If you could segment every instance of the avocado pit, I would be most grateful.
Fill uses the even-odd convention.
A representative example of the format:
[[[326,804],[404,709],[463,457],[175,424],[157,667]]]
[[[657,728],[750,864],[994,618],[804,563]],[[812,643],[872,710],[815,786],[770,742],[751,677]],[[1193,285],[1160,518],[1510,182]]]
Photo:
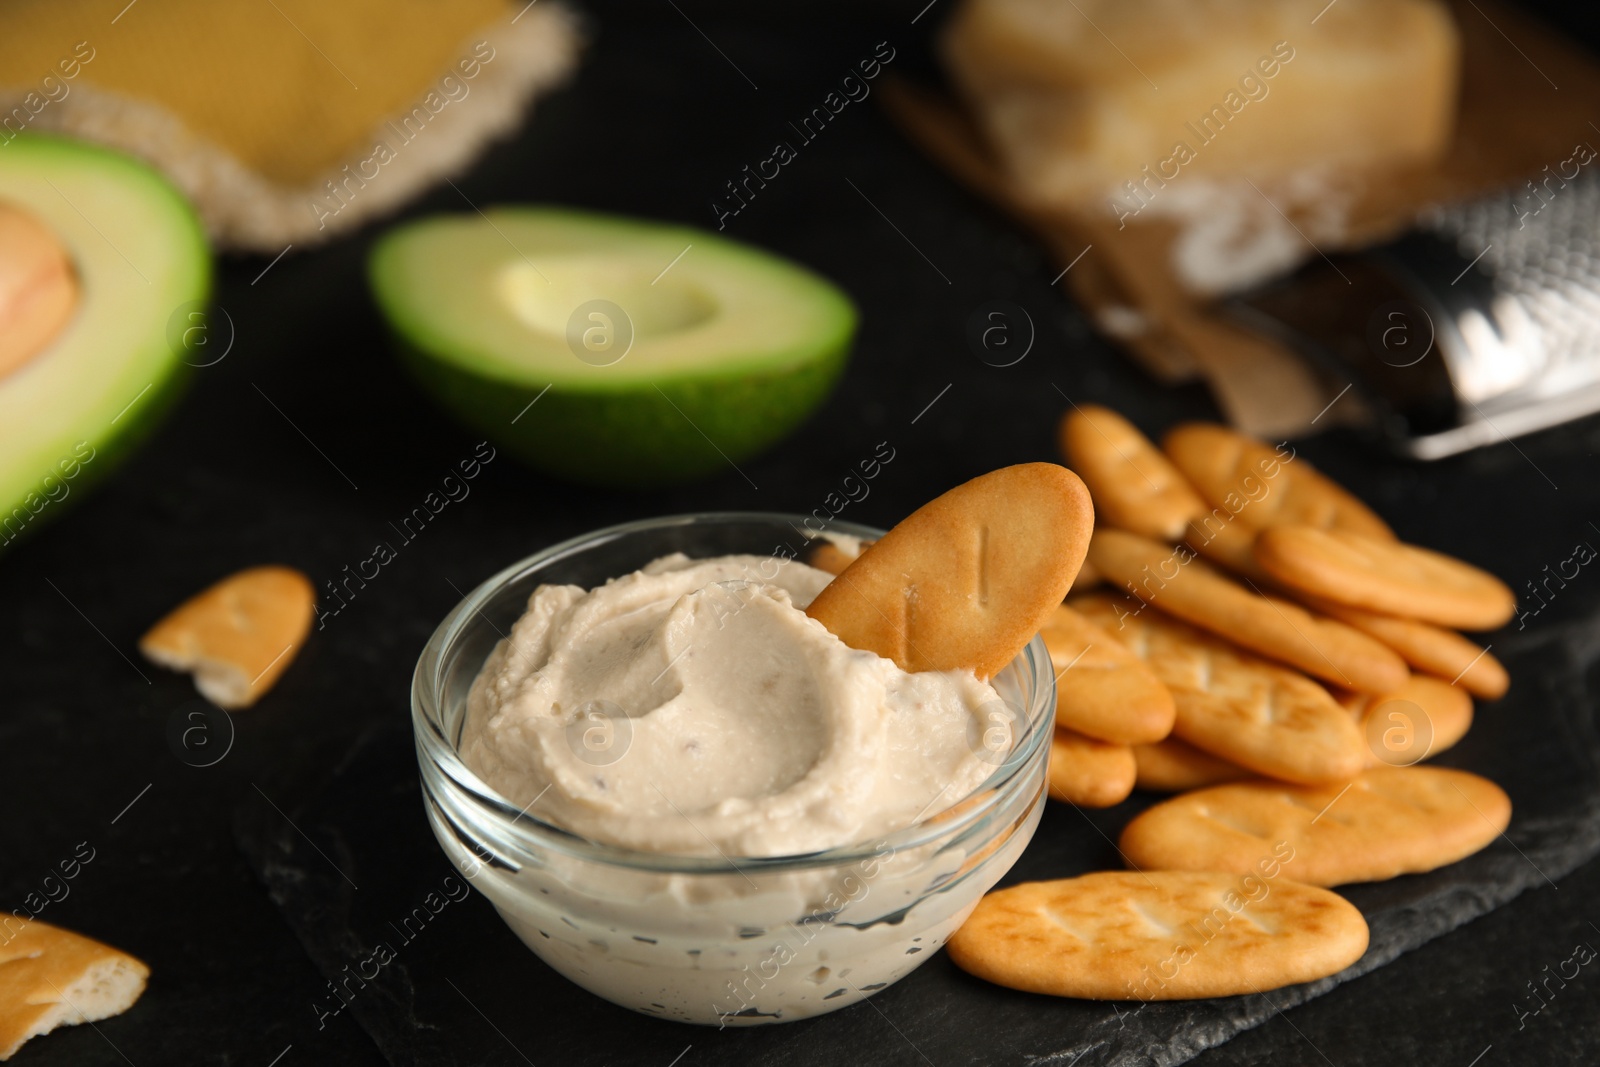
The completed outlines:
[[[74,313],[79,297],[79,284],[69,255],[54,233],[31,214],[11,204],[0,202],[0,379],[17,370],[50,345]]]

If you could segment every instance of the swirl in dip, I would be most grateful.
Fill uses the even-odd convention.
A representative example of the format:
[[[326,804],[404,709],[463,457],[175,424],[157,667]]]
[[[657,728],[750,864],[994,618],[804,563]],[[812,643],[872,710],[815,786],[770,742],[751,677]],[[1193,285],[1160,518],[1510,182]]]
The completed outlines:
[[[905,672],[888,659],[850,648],[802,610],[832,577],[803,563],[747,554],[694,561],[675,553],[588,592],[577,586],[540,586],[508,638],[498,643],[471,687],[460,749],[464,761],[484,782],[533,816],[600,843],[671,853],[770,856],[804,853],[871,840],[949,807],[978,787],[995,767],[983,758],[984,706],[999,707],[997,691],[968,672]]]

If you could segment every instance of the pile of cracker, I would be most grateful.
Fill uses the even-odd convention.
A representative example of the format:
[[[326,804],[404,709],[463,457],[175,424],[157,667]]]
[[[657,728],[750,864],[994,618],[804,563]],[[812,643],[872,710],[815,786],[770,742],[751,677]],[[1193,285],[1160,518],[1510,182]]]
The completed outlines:
[[[1491,631],[1513,617],[1515,596],[1500,580],[1462,561],[1399,541],[1380,517],[1285,445],[1272,446],[1210,423],[1177,426],[1158,448],[1125,419],[1106,408],[1086,406],[1069,411],[1060,426],[1064,456],[1091,491],[1097,524],[1072,593],[1042,632],[1058,675],[1057,728],[1048,769],[1051,796],[1081,806],[1114,806],[1135,789],[1175,794],[1131,819],[1117,845],[1130,870],[1017,886],[989,894],[948,944],[957,965],[990,981],[1035,992],[1099,999],[1177,999],[1257,992],[1338,972],[1365,952],[1368,928],[1358,910],[1326,888],[1426,871],[1460,860],[1490,844],[1509,825],[1510,801],[1494,783],[1464,771],[1419,765],[1459,741],[1472,723],[1473,697],[1494,700],[1508,689],[1508,674],[1488,651],[1456,631]]]

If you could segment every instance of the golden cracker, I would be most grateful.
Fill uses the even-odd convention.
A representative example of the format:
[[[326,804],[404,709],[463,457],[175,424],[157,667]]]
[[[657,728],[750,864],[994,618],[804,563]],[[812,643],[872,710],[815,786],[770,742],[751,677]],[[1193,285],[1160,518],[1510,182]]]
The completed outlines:
[[[1391,693],[1379,696],[1353,693],[1335,694],[1340,703],[1352,713],[1367,739],[1369,767],[1378,765],[1407,766],[1437,755],[1457,744],[1470,728],[1473,718],[1472,698],[1464,689],[1427,675],[1413,675],[1405,685]]]
[[[985,680],[1004,668],[1040,630],[1068,592],[1082,562],[1094,519],[1088,491],[1076,475],[1055,463],[1027,463],[996,470],[948,491],[904,519],[822,590],[805,611],[851,647],[877,653],[908,671],[969,669]]]
[[[1006,987],[1047,995],[1103,1000],[1170,1000],[1217,997],[1264,991],[1333,975],[1354,963],[1366,950],[1369,932],[1360,911],[1336,894],[1279,877],[1153,870],[1145,873],[1106,871],[1055,881],[1025,883],[988,894],[946,944],[953,963],[977,977]]]
[[[1293,857],[1284,861],[1284,875],[1309,884],[1328,886],[1388,879],[1402,874],[1426,872],[1467,857],[1490,844],[1510,824],[1510,799],[1491,781],[1463,771],[1434,767],[1372,767],[1346,786],[1307,787],[1260,781],[1225,784],[1187,793],[1155,805],[1129,822],[1119,844],[1129,862],[1139,868],[1248,872],[1278,845],[1286,845]]]
[[[1217,424],[1191,423],[1174,428],[1164,437],[1163,450],[1209,504],[1234,514],[1235,520],[1257,529],[1285,523],[1352,530],[1375,538],[1394,537],[1387,524],[1360,500],[1314,468],[1290,449],[1288,453]]]
[[[1149,666],[1104,630],[1065,604],[1057,608],[1041,632],[1056,672],[1057,699],[1056,724],[1103,741],[1125,745],[1157,741],[1171,733],[1175,717],[1174,699]]]
[[[1069,465],[1083,478],[1093,498],[1098,518],[1105,523],[1153,538],[1169,540],[1180,538],[1190,521],[1206,511],[1206,505],[1171,462],[1137,428],[1116,412],[1096,404],[1076,406],[1062,418],[1059,430],[1060,445]]]
[[[1173,736],[1158,742],[1132,746],[1137,770],[1136,788],[1150,792],[1177,793],[1252,777],[1252,772],[1228,761],[1197,748]]]
[[[1254,542],[1258,531],[1242,522],[1236,521],[1224,509],[1219,508],[1191,522],[1183,537],[1184,542],[1202,557],[1245,579],[1260,585],[1270,582],[1270,578],[1254,558]]]
[[[1504,583],[1487,572],[1442,553],[1396,541],[1375,539],[1343,530],[1322,530],[1309,527],[1283,526],[1261,532],[1253,549],[1260,565],[1284,585],[1309,594],[1363,610],[1467,630],[1492,630],[1506,623],[1515,613],[1516,597]]]
[[[1101,593],[1073,599],[1072,606],[1122,640],[1125,646],[1149,663],[1172,694],[1177,711],[1173,734],[1198,748],[1260,774],[1296,783],[1343,782],[1355,777],[1365,765],[1366,747],[1357,725],[1324,688],[1300,674],[1265,661],[1187,625],[1149,609],[1127,608]]]
[[[1048,789],[1050,797],[1083,807],[1096,808],[1112,807],[1128,797],[1135,786],[1136,768],[1132,751],[1127,745],[1109,744],[1065,729],[1057,729],[1053,735],[1048,766]]]
[[[1389,647],[1359,631],[1334,620],[1314,616],[1297,604],[1247,589],[1198,559],[1185,546],[1171,547],[1122,531],[1100,528],[1092,538],[1087,558],[1113,582],[1169,614],[1226,638],[1244,648],[1291,665],[1308,674],[1345,687],[1380,694],[1400,686],[1410,674],[1402,658]]]
[[[1382,615],[1302,594],[1308,605],[1318,611],[1366,633],[1391,647],[1416,670],[1451,681],[1475,696],[1488,700],[1498,699],[1509,689],[1509,673],[1492,653],[1455,632],[1415,620]]]

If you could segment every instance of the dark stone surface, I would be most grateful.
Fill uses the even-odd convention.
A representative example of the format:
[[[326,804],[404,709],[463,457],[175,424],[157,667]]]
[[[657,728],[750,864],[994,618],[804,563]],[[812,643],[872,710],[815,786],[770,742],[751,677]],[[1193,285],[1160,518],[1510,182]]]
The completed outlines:
[[[1342,890],[1367,915],[1372,935],[1366,955],[1345,973],[1305,986],[1210,1001],[1115,1005],[1023,995],[969,978],[940,955],[869,1003],[816,1019],[748,1030],[699,1031],[603,1004],[541,964],[505,931],[496,913],[481,900],[438,905],[465,885],[440,857],[418,863],[437,847],[421,819],[395,824],[394,813],[420,808],[410,735],[394,728],[371,737],[328,791],[295,815],[296,829],[262,803],[241,811],[240,841],[307,950],[336,984],[362,968],[372,982],[349,982],[348,1008],[330,992],[318,1000],[333,1021],[346,1011],[371,1033],[391,1062],[516,1064],[520,1053],[574,1066],[649,1061],[679,1038],[695,1045],[694,1063],[731,1065],[835,1062],[870,1049],[872,1062],[964,1064],[1175,1064],[1368,973],[1530,889],[1550,891],[1600,848],[1600,745],[1590,713],[1600,645],[1599,621],[1552,630],[1511,644],[1506,664],[1525,684],[1490,711],[1460,747],[1439,761],[1485,773],[1508,790],[1518,811],[1512,833],[1481,853],[1436,872]],[[1032,845],[1004,881],[1060,877],[1121,865],[1108,839],[1153,797],[1137,796],[1112,811],[1087,813],[1051,802]],[[1571,996],[1552,983],[1549,1009],[1516,984],[1486,1022],[1536,1026],[1544,1011],[1584,1006],[1588,966],[1562,965],[1579,941],[1600,945],[1600,932],[1568,921],[1551,929],[1544,947],[1550,969],[1567,971]],[[438,916],[404,925],[431,890]],[[1543,981],[1542,963],[1510,979]],[[398,958],[381,969],[363,960],[381,960],[391,949]],[[480,1012],[500,1029],[481,1026]]]
[[[949,1063],[1026,1062],[1110,1036],[1112,1009],[1020,997],[965,978],[941,958],[868,1003],[814,1022],[735,1034],[671,1026],[619,1011],[551,977],[475,896],[451,907],[401,951],[394,977],[318,1028],[326,981],[450,872],[424,825],[405,724],[410,668],[428,633],[465,590],[502,566],[558,539],[625,519],[708,508],[810,511],[878,441],[890,440],[898,457],[844,518],[883,525],[956,482],[1006,462],[1054,458],[1053,425],[1068,397],[1111,403],[1150,430],[1214,413],[1200,389],[1160,390],[1109,349],[1049,284],[1059,270],[1027,236],[953,185],[902,142],[871,104],[852,104],[727,227],[731,234],[791,255],[836,279],[861,303],[865,321],[854,362],[834,399],[797,437],[736,473],[672,491],[623,495],[558,485],[499,458],[318,633],[268,700],[238,717],[227,754],[209,768],[181,762],[167,740],[193,707],[189,682],[142,663],[136,637],[179,598],[237,567],[280,559],[324,582],[358,562],[477,442],[440,417],[397,371],[360,275],[371,230],[317,252],[293,251],[260,277],[266,258],[224,262],[219,297],[237,332],[227,359],[202,371],[171,421],[111,481],[0,558],[0,666],[8,683],[0,725],[0,797],[8,806],[0,903],[15,908],[87,840],[95,857],[40,915],[132,950],[153,965],[152,986],[132,1013],[34,1042],[15,1063],[323,1063],[627,1063]],[[1262,1023],[1196,1063],[1563,1063],[1592,1058],[1600,1024],[1589,966],[1533,1016],[1526,986],[1591,941],[1600,865],[1560,873],[1592,845],[1594,702],[1580,620],[1593,611],[1600,579],[1586,567],[1527,626],[1491,639],[1517,669],[1516,687],[1447,761],[1496,776],[1519,806],[1511,837],[1559,888],[1547,884],[1504,842],[1459,869],[1349,893],[1375,916],[1375,951],[1400,946],[1526,889],[1503,907],[1281,1016],[1255,999],[1197,1008],[1172,1049],[1208,1044],[1224,1011]],[[918,70],[921,2],[859,10],[843,4],[739,14],[740,5],[679,3],[717,48],[670,5],[596,5],[596,44],[579,80],[457,184],[472,203],[542,199],[713,225],[712,197],[883,39],[901,50],[889,69]],[[1519,590],[1600,533],[1600,484],[1594,476],[1599,419],[1424,468],[1389,459],[1337,434],[1303,443],[1301,452],[1364,495],[1408,538],[1490,567]],[[1007,369],[984,365],[964,342],[968,315],[997,298],[1028,308],[1038,335],[1029,357]],[[1053,809],[1016,875],[1055,876],[1109,862],[1081,816]],[[448,185],[411,211],[471,210]],[[1593,42],[1592,11],[1565,23]],[[1094,816],[1111,833],[1127,811]]]

